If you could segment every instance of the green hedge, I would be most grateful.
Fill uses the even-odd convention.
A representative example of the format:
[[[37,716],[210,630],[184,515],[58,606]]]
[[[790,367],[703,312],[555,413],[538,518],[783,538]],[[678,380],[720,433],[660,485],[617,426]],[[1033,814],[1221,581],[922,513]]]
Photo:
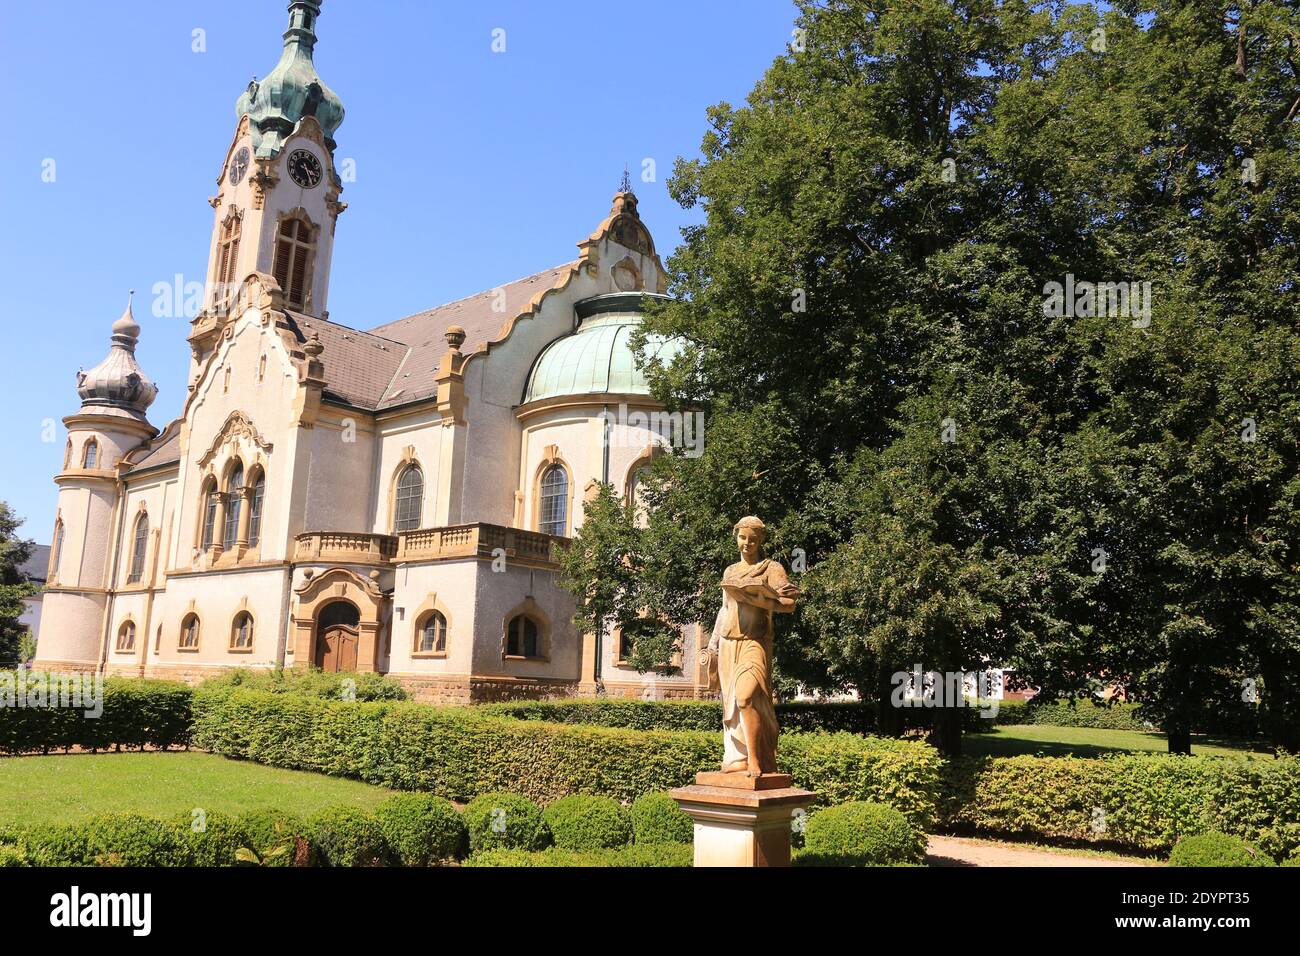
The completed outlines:
[[[917,832],[900,812],[890,806],[868,801],[855,801],[820,810],[809,817],[804,836],[805,865],[884,866],[907,863],[919,863],[924,860],[926,844],[925,836]]]
[[[1138,705],[1123,703],[1100,705],[1088,700],[1074,702],[1062,701],[1039,703],[1028,701],[1001,701],[994,722],[997,726],[1029,724],[1119,730],[1148,731],[1155,729],[1138,716]]]
[[[964,757],[947,765],[939,825],[960,832],[975,832],[1054,842],[1110,844],[1144,851],[1168,851],[1180,837],[1216,830],[1244,838],[1275,857],[1285,858],[1300,848],[1300,758],[1234,759],[1135,754],[1090,758],[1022,756],[1002,758]]]
[[[103,713],[97,717],[85,714],[88,708],[29,706],[0,706],[0,752],[12,754],[68,750],[76,747],[93,751],[115,749],[168,748],[187,745],[192,717],[191,705],[192,689],[180,683],[132,678],[108,678],[103,685]],[[67,675],[33,672],[21,676],[30,688],[33,681],[44,681],[47,687],[53,686],[57,697],[60,678]],[[15,672],[0,672],[0,695],[15,686]]]
[[[492,791],[515,792],[543,804],[573,793],[604,795],[626,803],[643,794],[691,783],[698,770],[715,769],[722,755],[718,733],[644,731],[514,720],[467,708],[443,708],[411,703],[342,703],[292,696],[239,690],[195,695],[194,745],[212,752],[275,766],[349,776],[392,789],[425,791],[461,801]],[[816,791],[825,804],[868,798],[893,805],[924,831],[934,818],[942,759],[924,743],[841,734],[784,734],[779,747],[779,769],[791,773],[797,785]]]
[[[643,730],[658,730],[719,732],[723,726],[721,702],[688,700],[646,701],[616,698],[566,698],[546,701],[524,701],[479,705],[476,710],[488,714],[526,720]],[[877,727],[877,709],[874,701],[850,702],[789,702],[776,704],[777,719],[783,732],[873,734]],[[905,727],[926,730],[932,720],[933,710],[925,708],[906,708],[903,713]],[[966,729],[973,732],[988,728],[990,721],[980,719],[977,710],[970,709],[963,714]]]
[[[287,693],[332,700],[343,700],[349,693],[355,701],[391,700],[407,700],[409,696],[399,681],[374,672],[329,673],[313,670],[237,668],[208,679],[199,685],[200,690],[215,691],[239,688],[274,693]]]
[[[647,793],[637,798],[633,803],[630,812],[636,843],[645,845],[667,843],[693,843],[694,822],[667,793]]]

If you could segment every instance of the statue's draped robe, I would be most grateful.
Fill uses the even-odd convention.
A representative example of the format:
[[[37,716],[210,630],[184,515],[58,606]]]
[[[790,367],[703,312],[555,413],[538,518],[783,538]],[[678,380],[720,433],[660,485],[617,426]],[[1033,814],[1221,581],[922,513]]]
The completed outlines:
[[[739,602],[724,590],[722,607],[717,618],[711,643],[716,649],[720,687],[723,703],[724,765],[749,758],[750,751],[737,700],[737,688],[751,678],[756,686],[749,698],[759,718],[758,739],[753,742],[761,773],[775,772],[778,726],[772,698],[772,667],[773,623],[771,610],[754,605]],[[727,567],[722,583],[739,586],[765,584],[777,591],[790,582],[780,562],[766,559],[751,565],[740,561]]]

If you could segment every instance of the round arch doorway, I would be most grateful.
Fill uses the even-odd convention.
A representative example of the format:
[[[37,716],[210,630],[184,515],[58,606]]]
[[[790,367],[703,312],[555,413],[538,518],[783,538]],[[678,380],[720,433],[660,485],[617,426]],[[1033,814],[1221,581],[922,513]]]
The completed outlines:
[[[315,649],[313,665],[324,672],[356,671],[360,615],[358,609],[348,601],[336,600],[326,605],[317,616]]]

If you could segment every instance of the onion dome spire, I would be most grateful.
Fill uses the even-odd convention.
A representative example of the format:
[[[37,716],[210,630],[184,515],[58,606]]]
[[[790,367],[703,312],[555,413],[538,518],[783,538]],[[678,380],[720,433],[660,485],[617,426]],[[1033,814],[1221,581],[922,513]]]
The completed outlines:
[[[289,27],[283,35],[284,47],[280,61],[260,83],[255,78],[235,104],[238,118],[248,115],[255,153],[261,158],[275,157],[302,117],[313,116],[319,122],[328,145],[333,149],[335,145],[333,136],[345,117],[341,99],[322,81],[314,66],[313,55],[316,38],[313,27],[320,12],[320,0],[292,0],[288,6],[290,16]]]
[[[134,294],[132,289],[123,315],[112,326],[112,346],[107,357],[92,369],[78,373],[77,390],[82,400],[82,411],[126,416],[143,421],[147,410],[158,394],[158,388],[144,373],[136,361],[134,354],[141,330],[133,315],[131,298]]]

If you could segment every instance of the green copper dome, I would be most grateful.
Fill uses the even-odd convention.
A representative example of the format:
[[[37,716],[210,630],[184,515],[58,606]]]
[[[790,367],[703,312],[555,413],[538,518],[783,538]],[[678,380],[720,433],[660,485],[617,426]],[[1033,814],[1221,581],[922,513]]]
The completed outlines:
[[[523,397],[524,404],[547,398],[596,394],[648,395],[650,390],[644,374],[639,370],[631,345],[631,335],[641,324],[643,299],[652,297],[641,293],[615,293],[584,300],[575,306],[581,321],[575,332],[550,343],[539,355],[530,373]],[[681,351],[681,342],[652,335],[645,346],[645,356],[667,363]]]
[[[300,120],[306,116],[314,116],[320,124],[327,142],[333,148],[333,135],[343,121],[344,109],[339,97],[325,85],[315,70],[312,55],[316,40],[314,25],[320,11],[320,0],[295,0],[289,4],[290,21],[281,58],[270,74],[260,82],[254,79],[236,103],[237,117],[248,115],[255,153],[260,157],[270,157],[277,154]]]

